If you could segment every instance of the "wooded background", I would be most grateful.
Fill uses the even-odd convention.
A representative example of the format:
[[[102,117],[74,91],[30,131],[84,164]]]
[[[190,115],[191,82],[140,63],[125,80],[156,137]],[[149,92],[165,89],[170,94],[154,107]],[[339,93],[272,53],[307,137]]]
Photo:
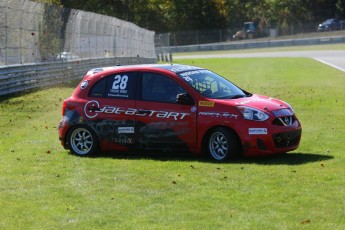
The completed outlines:
[[[341,19],[345,18],[345,0],[245,0],[247,1],[239,0],[35,0],[44,3],[51,3],[58,4],[64,7],[78,9],[116,17],[120,19],[132,22],[144,28],[155,31],[159,33],[190,30],[224,29],[241,28],[244,21],[253,21],[260,27],[278,27],[283,28],[295,23],[311,23],[316,25],[329,18],[337,18]]]

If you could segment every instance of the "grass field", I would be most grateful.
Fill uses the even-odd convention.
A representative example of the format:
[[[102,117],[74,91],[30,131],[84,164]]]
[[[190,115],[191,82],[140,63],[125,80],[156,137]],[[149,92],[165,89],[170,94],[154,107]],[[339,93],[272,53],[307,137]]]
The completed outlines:
[[[303,126],[302,143],[297,151],[276,157],[248,158],[221,164],[213,163],[204,158],[168,155],[111,153],[92,158],[82,158],[74,156],[62,148],[58,140],[57,125],[61,117],[62,100],[71,94],[73,87],[53,88],[0,100],[0,229],[345,229],[345,150],[343,142],[345,138],[345,74],[311,59],[262,58],[257,59],[217,59],[179,60],[180,63],[202,66],[228,77],[235,83],[248,91],[280,98],[289,102],[293,107]]]
[[[208,51],[186,52],[174,53],[172,57],[176,57],[192,55],[213,54],[234,54],[251,53],[270,52],[274,52],[295,51],[301,51],[330,50],[343,50],[345,49],[345,45],[344,43],[340,43],[338,44],[317,45],[299,46],[275,47],[269,48],[254,48],[246,49],[226,50]]]

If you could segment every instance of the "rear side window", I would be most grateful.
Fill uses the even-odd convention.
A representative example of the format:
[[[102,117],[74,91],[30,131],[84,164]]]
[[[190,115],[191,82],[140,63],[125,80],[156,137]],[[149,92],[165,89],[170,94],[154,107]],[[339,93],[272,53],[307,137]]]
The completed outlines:
[[[127,73],[121,73],[113,75],[108,76],[98,81],[92,88],[89,93],[90,98],[91,97],[99,97],[119,99],[124,99],[135,100],[136,74],[135,72],[129,72]]]
[[[104,78],[100,80],[91,88],[91,89],[89,93],[89,96],[92,97],[104,97],[105,93],[106,84],[107,80],[108,79]]]

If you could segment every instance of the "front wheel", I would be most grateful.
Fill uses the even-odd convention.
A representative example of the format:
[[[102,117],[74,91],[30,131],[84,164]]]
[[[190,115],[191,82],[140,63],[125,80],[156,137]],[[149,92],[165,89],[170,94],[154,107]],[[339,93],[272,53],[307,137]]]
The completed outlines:
[[[95,153],[98,149],[98,141],[97,137],[92,129],[86,126],[77,126],[71,129],[68,137],[69,145],[70,150],[73,154],[81,156],[91,155]]]
[[[241,151],[240,144],[240,142],[237,136],[231,131],[227,129],[220,127],[221,128],[216,128],[210,135],[208,141],[208,148],[209,154],[213,160],[220,162],[222,162],[240,155]]]

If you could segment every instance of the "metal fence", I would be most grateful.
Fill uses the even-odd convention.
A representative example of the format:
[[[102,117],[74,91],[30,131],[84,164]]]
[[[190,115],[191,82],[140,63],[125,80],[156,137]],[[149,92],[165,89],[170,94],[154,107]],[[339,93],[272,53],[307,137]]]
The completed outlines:
[[[64,8],[54,5],[43,4],[27,0],[0,0],[0,66],[6,65],[40,63],[56,61],[66,61],[78,59],[82,60],[87,59],[111,57],[136,57],[151,58],[155,57],[154,42],[154,32],[139,27],[129,22],[123,21],[116,18],[72,9]]]
[[[202,30],[180,31],[172,32],[168,33],[156,34],[155,39],[156,47],[180,46],[191,45],[195,45],[213,43],[217,43],[228,42],[233,40],[233,36],[239,31],[243,31],[243,28],[239,27],[237,28],[218,29],[206,30]],[[303,23],[285,24],[278,26],[261,29],[256,26],[256,31],[257,33],[255,38],[272,38],[286,36],[305,34],[314,33],[318,31],[318,26],[320,22],[313,22],[308,23]],[[345,22],[336,30],[345,30]]]

